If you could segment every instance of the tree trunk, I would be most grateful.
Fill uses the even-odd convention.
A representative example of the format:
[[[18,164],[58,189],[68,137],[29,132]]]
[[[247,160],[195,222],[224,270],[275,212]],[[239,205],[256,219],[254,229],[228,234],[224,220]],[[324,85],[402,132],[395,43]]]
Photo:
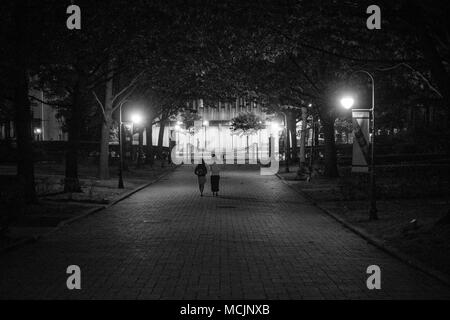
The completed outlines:
[[[324,155],[325,161],[324,176],[331,178],[337,177],[339,176],[337,166],[337,160],[335,140],[334,117],[331,116],[327,114],[322,116],[322,121],[324,136]]]
[[[19,180],[23,187],[24,199],[27,203],[36,201],[32,140],[31,108],[29,98],[29,76],[26,68],[27,64],[25,55],[27,51],[26,47],[27,35],[25,28],[27,23],[26,12],[28,5],[28,1],[17,1],[14,10],[14,18],[16,34],[15,37],[15,51],[14,60],[15,68],[13,76],[14,82],[14,104],[15,114],[14,116],[17,141],[17,173]]]
[[[145,163],[150,165],[152,167],[154,164],[154,159],[153,140],[153,135],[152,124],[153,120],[149,118],[148,124],[146,128],[146,143],[147,141],[146,150],[146,158]]]
[[[290,133],[292,147],[291,152],[291,157],[293,161],[297,161],[299,157],[299,152],[297,144],[298,144],[297,139],[297,122],[296,115],[294,112],[290,111],[288,115],[288,121]]]
[[[300,170],[303,170],[305,166],[306,160],[306,145],[307,125],[307,111],[306,107],[302,107],[302,121],[300,143],[300,160],[299,158],[300,167],[299,165]]]
[[[144,127],[140,127],[138,131],[138,141],[137,158],[137,162],[136,164],[137,168],[141,168],[143,163],[142,159],[143,157],[143,139]]]
[[[165,127],[165,122],[166,121],[162,120],[160,122],[160,127],[158,137],[158,158],[161,159],[162,159],[163,151],[163,142]]]
[[[291,158],[290,153],[291,155],[290,136],[290,128],[288,124],[289,120],[289,114],[287,114],[285,126],[285,129],[286,131],[284,136],[285,140],[285,157],[286,165],[287,165],[291,162]]]
[[[103,180],[104,179],[109,179],[110,176],[109,171],[109,149],[110,131],[112,123],[113,97],[113,73],[111,70],[111,62],[108,62],[108,68],[109,70],[107,75],[108,81],[106,82],[105,91],[104,113],[103,117],[101,135],[100,149],[99,168],[99,178]]]
[[[82,83],[81,76],[79,75],[74,89],[72,106],[69,119],[67,119],[68,135],[68,139],[65,160],[65,181],[64,192],[82,192],[79,181],[78,174],[78,153],[80,142],[83,109],[82,92]]]
[[[248,165],[249,161],[249,136],[247,133],[246,138],[246,158],[245,160]]]
[[[100,147],[99,170],[99,178],[103,180],[110,178],[109,167],[109,147],[110,129],[112,122],[112,114],[106,111],[106,102],[105,105],[105,113],[104,120],[102,123],[101,138]]]
[[[317,161],[318,157],[318,151],[317,151],[319,144],[319,138],[321,126],[320,125],[318,122],[318,118],[317,115],[315,116],[313,116],[313,121],[312,119],[314,129],[312,145],[313,150],[312,153],[313,161]]]

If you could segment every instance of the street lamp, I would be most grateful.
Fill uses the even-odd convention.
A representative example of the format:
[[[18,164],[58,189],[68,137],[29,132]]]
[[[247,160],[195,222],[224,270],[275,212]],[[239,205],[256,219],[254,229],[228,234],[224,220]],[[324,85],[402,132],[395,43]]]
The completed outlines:
[[[119,163],[119,175],[118,188],[120,189],[124,189],[123,176],[123,167],[124,165],[123,160],[124,156],[123,143],[124,123],[122,119],[122,108],[125,103],[129,102],[129,100],[125,100],[120,103],[119,108],[119,158],[120,156]],[[142,124],[144,120],[143,116],[139,113],[135,113],[131,114],[130,118],[132,122],[133,123],[137,125]]]
[[[143,122],[143,118],[141,114],[137,113],[133,113],[130,118],[131,118],[132,123],[138,125],[142,124]]]
[[[128,101],[126,100],[125,100],[120,103],[119,108],[119,158],[119,175],[118,188],[120,189],[124,189],[123,176],[123,131],[122,110],[122,106]]]
[[[352,108],[354,104],[354,98],[350,96],[346,96],[342,98],[340,102],[343,107],[348,110]]]
[[[352,73],[349,77],[349,79],[354,75],[358,73],[362,73],[367,75],[371,79],[372,97],[372,106],[370,110],[371,118],[370,143],[371,149],[370,179],[370,195],[369,193],[370,200],[369,215],[369,219],[374,220],[378,219],[376,203],[376,195],[375,172],[374,154],[375,134],[375,83],[373,75],[369,72],[364,70],[360,70]],[[344,96],[340,101],[341,105],[346,109],[351,109],[355,102],[354,98],[350,96]]]
[[[143,152],[142,148],[143,144],[143,129],[144,131],[143,125],[145,121],[145,120],[142,114],[138,112],[134,112],[130,115],[130,119],[133,125],[136,126],[139,140],[138,144],[137,153],[137,166],[138,168],[142,164]],[[132,146],[133,144],[133,137],[134,129],[132,132]]]

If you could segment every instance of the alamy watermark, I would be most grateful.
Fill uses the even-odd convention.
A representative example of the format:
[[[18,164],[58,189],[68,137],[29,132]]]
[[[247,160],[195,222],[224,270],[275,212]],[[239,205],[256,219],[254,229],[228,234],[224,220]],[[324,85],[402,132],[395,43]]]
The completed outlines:
[[[79,266],[75,265],[71,265],[67,267],[66,273],[70,275],[67,279],[66,284],[67,288],[70,290],[81,290],[81,270]]]
[[[370,275],[367,280],[366,283],[368,289],[371,290],[380,290],[381,288],[381,270],[379,266],[375,265],[372,265],[367,268],[366,273]]]

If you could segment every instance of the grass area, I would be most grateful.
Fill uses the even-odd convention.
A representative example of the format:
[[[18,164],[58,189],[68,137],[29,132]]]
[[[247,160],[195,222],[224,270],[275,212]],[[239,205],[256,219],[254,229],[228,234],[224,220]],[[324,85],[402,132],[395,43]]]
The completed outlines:
[[[379,220],[370,222],[368,211],[368,199],[361,199],[360,195],[353,200],[343,188],[347,184],[348,176],[341,179],[325,179],[321,177],[308,182],[295,180],[295,174],[280,174],[287,182],[307,195],[322,207],[331,211],[353,225],[363,229],[374,237],[382,241],[387,245],[393,247],[442,272],[450,275],[450,220],[449,216],[450,204],[450,198],[440,195],[431,198],[426,192],[423,197],[419,197],[406,199],[402,198],[385,198],[377,201]],[[384,183],[381,179],[377,183]],[[409,190],[403,190],[406,194]]]
[[[56,203],[40,201],[39,203],[27,205],[28,206],[18,206],[14,208],[8,208],[13,212],[9,212],[8,217],[8,228],[3,231],[0,235],[0,250],[21,240],[46,233],[56,227],[62,222],[72,218],[88,210],[97,207],[93,205],[86,206],[82,204],[70,203]]]
[[[64,193],[64,164],[46,163],[37,163],[35,168],[36,178],[36,188],[40,199],[37,204],[24,205],[20,200],[20,195],[6,203],[0,202],[0,250],[20,240],[45,233],[58,226],[61,222],[82,214],[89,210],[100,207],[112,202],[123,194],[152,181],[168,171],[173,170],[173,166],[165,164],[163,167],[158,161],[153,167],[145,166],[138,168],[130,167],[128,171],[124,171],[124,189],[118,189],[118,180],[116,168],[111,168],[111,178],[106,180],[98,180],[95,176],[98,168],[93,165],[79,165],[79,178],[83,193]],[[0,166],[0,187],[3,193],[9,196],[15,192],[11,185],[14,181],[15,166]]]
[[[99,180],[97,177],[98,167],[93,164],[87,164],[79,165],[79,178],[81,186],[83,192],[78,194],[68,194],[62,195],[64,188],[64,165],[61,163],[55,163],[41,162],[35,164],[35,178],[37,194],[41,197],[46,196],[47,199],[63,199],[80,202],[89,202],[102,204],[107,203],[122,193],[153,180],[161,174],[174,168],[166,163],[163,167],[159,161],[155,161],[154,167],[144,166],[137,168],[131,165],[128,170],[123,173],[125,190],[118,189],[118,171],[116,167],[110,167],[110,178],[106,180]],[[15,175],[16,171],[16,166],[0,165],[0,184],[2,182],[1,178]],[[54,194],[61,194],[56,196]]]
[[[377,238],[383,240],[386,244],[414,257],[424,263],[429,265],[438,270],[450,274],[450,231],[450,224],[442,222],[449,209],[448,199],[410,199],[406,200],[390,200],[378,201],[379,221],[368,221],[367,202],[356,201],[350,202],[334,202],[324,203],[324,207],[339,215],[352,224],[364,229]]]

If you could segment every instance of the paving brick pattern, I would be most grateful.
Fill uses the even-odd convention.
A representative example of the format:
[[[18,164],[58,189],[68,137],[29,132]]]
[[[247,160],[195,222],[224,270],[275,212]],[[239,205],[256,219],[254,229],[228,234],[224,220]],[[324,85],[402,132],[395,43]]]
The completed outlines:
[[[7,299],[253,299],[450,299],[450,288],[379,250],[345,228],[313,206],[274,176],[260,176],[258,171],[228,166],[222,174],[220,198],[213,198],[209,192],[202,199],[197,191],[196,178],[192,173],[194,167],[186,166],[178,169],[159,182],[108,209],[63,228],[43,240],[0,256],[0,298]],[[371,291],[366,288],[366,267],[374,264],[380,266],[382,273],[382,290]],[[81,269],[81,290],[69,291],[66,286],[66,267],[77,264]]]

